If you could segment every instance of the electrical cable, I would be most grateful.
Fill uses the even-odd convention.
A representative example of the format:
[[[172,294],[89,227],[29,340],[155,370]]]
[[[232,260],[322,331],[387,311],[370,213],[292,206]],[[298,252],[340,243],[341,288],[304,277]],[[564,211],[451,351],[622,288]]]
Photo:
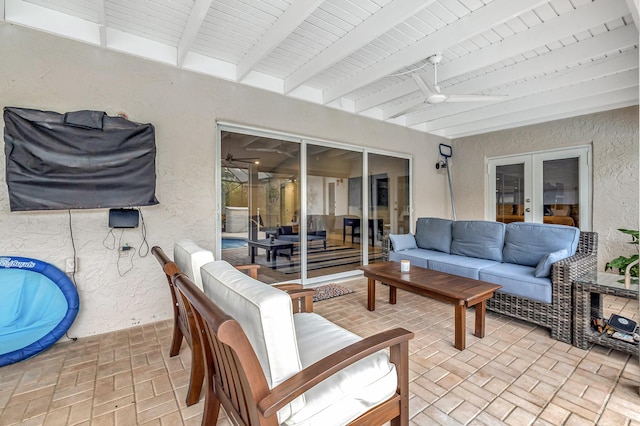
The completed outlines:
[[[115,243],[115,236],[113,233],[113,228],[110,228],[107,234],[103,240],[103,246],[109,250],[113,250],[116,248]],[[112,244],[110,248],[105,242],[107,241],[107,239],[110,235],[112,238]]]
[[[138,253],[139,257],[145,257],[149,254],[150,248],[146,237],[147,235],[146,227],[142,211],[139,207],[138,209],[141,220],[141,228],[142,242],[138,250]],[[143,249],[143,246],[146,246],[145,254],[143,255],[141,254]]]
[[[72,220],[71,215],[71,211],[69,208],[68,212],[70,237],[73,251],[73,270],[71,273],[71,279],[77,291],[77,285],[75,277],[76,269],[76,249],[73,235]],[[73,341],[77,341],[78,337],[70,337],[67,330],[64,335],[69,339]]]

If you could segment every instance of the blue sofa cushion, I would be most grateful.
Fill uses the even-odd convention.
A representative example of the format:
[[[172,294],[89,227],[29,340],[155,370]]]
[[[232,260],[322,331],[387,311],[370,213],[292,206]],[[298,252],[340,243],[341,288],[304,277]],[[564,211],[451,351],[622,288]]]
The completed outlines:
[[[471,257],[455,255],[444,255],[428,259],[428,268],[437,271],[479,280],[479,273],[485,268],[493,266],[497,264],[496,261]]]
[[[415,236],[417,247],[430,250],[435,250],[446,253],[451,253],[452,229],[452,221],[447,219],[435,218],[418,218],[416,225],[416,234]]]
[[[551,288],[552,286],[550,278],[538,278],[534,276],[535,267],[506,263],[501,263],[490,267],[484,268],[480,271],[479,278],[481,280],[496,284],[502,285],[500,292],[531,299],[545,303],[552,303]]]
[[[398,252],[409,249],[416,249],[417,247],[415,238],[413,234],[410,233],[406,234],[390,234],[389,236],[391,240],[393,247],[394,251]]]
[[[397,252],[393,251],[389,252],[389,260],[392,261],[399,262],[402,260],[410,260],[411,265],[424,268],[428,268],[428,256],[432,254],[431,251],[426,250],[422,249],[408,249],[401,252]],[[398,262],[398,270],[400,270],[400,265]],[[443,254],[438,252],[432,252],[436,253]]]
[[[484,221],[454,221],[452,227],[452,232],[451,253],[466,256],[484,259],[493,260],[500,262],[503,260],[503,251],[505,231],[505,224],[500,222]]]
[[[551,272],[552,264],[560,260],[564,259],[568,257],[568,253],[566,249],[564,249],[551,253],[550,253],[543,257],[537,265],[534,273],[535,277],[542,278],[549,277]]]
[[[565,249],[568,253],[568,257],[576,253],[580,232],[578,228],[561,225],[517,222],[506,224],[506,231],[503,258],[504,262],[536,267],[542,258],[550,253]]]

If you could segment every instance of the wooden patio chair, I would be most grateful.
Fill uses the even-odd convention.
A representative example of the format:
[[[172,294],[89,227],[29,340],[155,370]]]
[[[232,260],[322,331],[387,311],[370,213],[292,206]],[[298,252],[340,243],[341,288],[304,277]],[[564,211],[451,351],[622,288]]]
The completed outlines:
[[[401,328],[386,331],[353,343],[325,357],[301,370],[270,389],[259,359],[245,331],[236,320],[228,315],[184,274],[178,273],[171,278],[185,306],[189,304],[202,332],[207,384],[205,391],[205,404],[202,425],[214,425],[217,421],[221,403],[233,424],[250,425],[279,425],[280,409],[286,412],[308,392],[322,382],[340,374],[346,367],[363,368],[361,362],[358,367],[352,365],[359,361],[378,366],[379,358],[363,359],[369,356],[383,356],[378,352],[389,347],[388,361],[393,364],[391,372],[397,379],[397,388],[392,396],[367,409],[367,405],[355,400],[350,408],[356,410],[355,418],[347,423],[351,425],[368,425],[383,424],[390,421],[393,426],[408,425],[408,342],[414,334]],[[321,327],[335,326],[318,316],[325,324]],[[351,371],[347,376],[349,381],[354,379]],[[334,422],[322,421],[328,426]],[[298,315],[316,315],[303,313]]]
[[[172,300],[174,321],[172,340],[169,353],[170,357],[178,355],[184,338],[191,350],[191,368],[189,385],[186,398],[187,407],[196,403],[200,398],[204,376],[204,364],[199,333],[192,333],[192,330],[197,330],[190,308],[182,303],[182,299],[178,297],[176,290],[171,280],[172,276],[182,271],[165,253],[159,246],[153,246],[152,252],[162,267],[168,283]],[[285,284],[280,286],[281,290],[286,291],[291,295],[295,312],[312,312],[312,304],[313,290],[304,290],[300,284]],[[236,268],[245,272],[254,279],[257,275],[258,265],[241,265]],[[199,272],[193,272],[194,264],[197,271],[199,267],[197,262],[192,260],[186,268],[201,281]],[[210,261],[208,255],[203,255],[200,251],[196,250],[199,256],[197,260],[201,263]],[[176,244],[192,248],[183,241]]]

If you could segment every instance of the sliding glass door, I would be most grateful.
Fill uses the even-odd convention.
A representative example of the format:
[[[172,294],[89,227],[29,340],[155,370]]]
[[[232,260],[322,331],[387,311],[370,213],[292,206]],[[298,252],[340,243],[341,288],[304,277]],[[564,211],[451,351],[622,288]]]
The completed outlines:
[[[362,210],[362,184],[363,152],[324,144],[322,145],[309,142],[306,146],[306,212],[307,254],[306,265],[308,278],[353,271],[355,266],[362,264],[362,256],[363,238],[361,222],[363,217]]]
[[[391,156],[384,153],[369,153],[364,149],[324,141],[320,142],[230,126],[221,126],[219,136],[220,240],[216,256],[235,265],[254,263],[260,264],[259,277],[263,282],[310,281],[329,275],[348,276],[358,274],[357,266],[382,259],[382,239],[385,232],[410,232],[410,159]]]
[[[408,233],[410,229],[410,203],[409,196],[410,192],[409,159],[395,157],[384,154],[370,153],[368,157],[369,193],[368,200],[369,204],[368,215],[368,262],[372,263],[382,260],[382,238],[385,233]]]

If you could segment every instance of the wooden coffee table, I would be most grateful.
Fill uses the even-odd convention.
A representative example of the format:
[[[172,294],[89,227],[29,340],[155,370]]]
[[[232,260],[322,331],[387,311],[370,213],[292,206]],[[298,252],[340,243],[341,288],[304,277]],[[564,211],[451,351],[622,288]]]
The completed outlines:
[[[485,332],[485,318],[486,312],[485,301],[493,296],[494,292],[498,290],[503,286],[486,282],[413,266],[408,273],[400,273],[400,262],[382,262],[359,267],[368,279],[368,292],[367,309],[371,311],[375,310],[375,281],[383,282],[389,286],[389,304],[396,304],[396,288],[402,289],[454,305],[455,329],[455,347],[460,350],[465,349],[466,343],[466,308],[475,306],[475,336],[483,339]]]

